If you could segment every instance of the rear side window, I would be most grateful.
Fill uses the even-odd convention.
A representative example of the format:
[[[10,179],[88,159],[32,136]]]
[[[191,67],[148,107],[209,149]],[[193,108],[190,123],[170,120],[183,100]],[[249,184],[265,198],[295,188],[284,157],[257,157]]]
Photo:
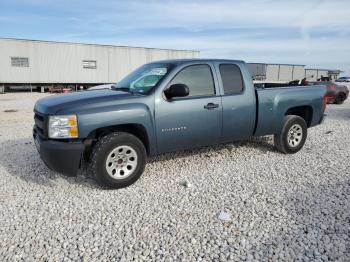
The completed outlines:
[[[242,75],[240,70],[238,66],[237,65],[229,64],[221,64],[219,68],[221,76],[225,95],[230,94],[237,94],[243,92],[244,87]]]
[[[178,73],[170,83],[170,85],[177,84],[186,84],[189,88],[189,97],[197,96],[201,96],[214,95],[215,91],[214,83],[212,73],[210,67],[207,65],[194,65],[192,66],[188,66]]]

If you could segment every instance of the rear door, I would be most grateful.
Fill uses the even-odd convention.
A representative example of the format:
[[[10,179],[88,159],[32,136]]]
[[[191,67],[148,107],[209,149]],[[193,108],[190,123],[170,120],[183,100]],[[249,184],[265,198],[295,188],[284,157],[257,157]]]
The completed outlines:
[[[224,63],[217,62],[215,66],[219,79],[220,91],[222,95],[223,119],[223,127],[221,139],[221,142],[227,142],[246,139],[253,135],[255,125],[256,113],[256,104],[255,91],[250,74],[244,64],[236,63],[238,64],[226,62]],[[249,80],[246,82],[243,80],[245,79]]]
[[[201,64],[194,64],[182,67],[157,97],[155,104],[155,115],[156,127],[157,145],[159,153],[215,144],[219,142],[221,131],[222,108],[221,101],[217,86],[217,82],[214,77],[214,68],[212,64],[206,63]],[[174,98],[168,101],[162,92],[172,84],[184,84],[188,86],[190,91],[189,96],[180,98]]]

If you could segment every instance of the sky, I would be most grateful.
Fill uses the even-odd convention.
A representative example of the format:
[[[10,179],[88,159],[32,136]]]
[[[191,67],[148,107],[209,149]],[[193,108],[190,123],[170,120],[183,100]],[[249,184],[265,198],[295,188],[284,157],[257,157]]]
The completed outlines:
[[[303,64],[310,68],[340,69],[350,75],[350,0],[230,0],[204,1],[179,0],[175,1],[135,0],[55,0],[0,0],[0,37],[106,44],[181,49],[200,50],[202,58],[219,58],[238,59],[250,62]]]

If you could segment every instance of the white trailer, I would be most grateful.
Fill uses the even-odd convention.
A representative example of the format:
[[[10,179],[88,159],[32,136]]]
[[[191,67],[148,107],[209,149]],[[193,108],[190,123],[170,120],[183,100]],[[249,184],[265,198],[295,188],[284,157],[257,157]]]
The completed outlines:
[[[64,85],[83,86],[85,87],[100,84],[111,83],[116,83],[127,74],[137,67],[145,63],[157,60],[171,59],[176,58],[198,58],[200,54],[199,51],[185,50],[177,50],[150,48],[104,45],[58,42],[16,39],[0,38],[0,85],[11,86],[21,85],[24,86]]]

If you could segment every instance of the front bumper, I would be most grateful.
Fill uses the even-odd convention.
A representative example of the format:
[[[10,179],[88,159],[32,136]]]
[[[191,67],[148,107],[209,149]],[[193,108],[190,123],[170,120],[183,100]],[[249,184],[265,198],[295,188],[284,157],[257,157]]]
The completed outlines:
[[[34,128],[33,135],[34,141],[41,158],[43,161],[50,169],[68,176],[74,176],[77,174],[85,147],[82,142],[65,142],[50,140],[45,140],[41,138],[36,132]]]

